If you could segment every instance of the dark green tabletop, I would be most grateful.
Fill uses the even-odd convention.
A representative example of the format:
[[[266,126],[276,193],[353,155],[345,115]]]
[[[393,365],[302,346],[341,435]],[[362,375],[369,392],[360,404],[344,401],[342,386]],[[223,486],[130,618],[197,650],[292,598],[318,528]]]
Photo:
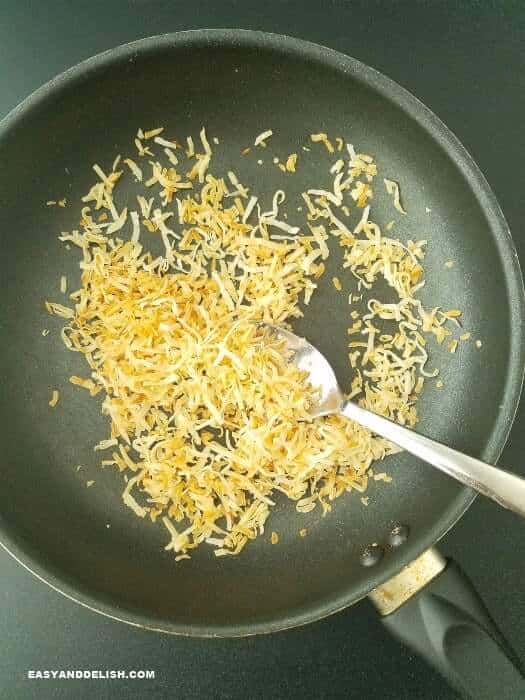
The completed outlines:
[[[330,46],[374,66],[413,92],[442,118],[474,156],[495,191],[511,226],[523,266],[525,262],[525,127],[525,3],[464,0],[427,2],[307,0],[214,0],[92,0],[88,2],[3,0],[0,9],[0,117],[43,82],[88,56],[127,41],[149,35],[200,27],[242,27],[290,34]],[[106,619],[79,607],[46,587],[1,551],[0,626],[3,652],[0,656],[0,696],[14,700],[29,698],[234,698],[358,698],[447,700],[456,696],[435,672],[387,636],[370,605],[366,601],[336,616],[305,628],[263,638],[224,641],[188,640],[141,631]],[[480,498],[442,544],[443,553],[454,556],[473,580],[521,659],[525,661],[525,523]],[[155,680],[28,680],[29,669],[155,670]],[[525,407],[523,403],[501,463],[525,475]]]

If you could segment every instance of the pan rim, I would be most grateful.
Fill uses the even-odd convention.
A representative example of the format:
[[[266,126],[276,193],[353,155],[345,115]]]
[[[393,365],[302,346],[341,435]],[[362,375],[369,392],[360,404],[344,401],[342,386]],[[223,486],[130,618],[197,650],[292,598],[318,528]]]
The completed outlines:
[[[95,55],[66,70],[37,89],[0,121],[0,148],[3,137],[37,106],[53,96],[55,91],[73,84],[87,73],[150,50],[167,50],[171,47],[184,45],[190,47],[208,43],[217,46],[261,48],[290,54],[300,58],[317,61],[335,69],[341,69],[399,107],[424,130],[453,161],[470,188],[487,219],[501,258],[505,263],[507,294],[513,330],[510,339],[510,353],[501,409],[483,453],[483,459],[495,462],[504,448],[518,408],[525,369],[525,347],[521,341],[525,332],[525,293],[520,265],[510,230],[498,202],[487,181],[472,157],[458,139],[442,121],[416,97],[400,85],[375,69],[353,58],[332,49],[294,37],[258,31],[230,28],[218,29],[199,29],[152,36],[129,42]],[[329,601],[321,600],[286,616],[257,622],[227,625],[183,624],[168,620],[160,622],[151,617],[104,602],[91,593],[79,590],[41,565],[6,532],[0,532],[0,546],[21,565],[54,590],[84,607],[115,620],[148,630],[195,637],[239,637],[274,632],[304,625],[340,611],[364,598],[370,591],[397,573],[420,553],[440,540],[465,512],[475,498],[475,493],[464,487],[438,521],[417,539],[417,545],[398,551],[395,561],[380,573],[372,573],[364,586],[345,591]]]

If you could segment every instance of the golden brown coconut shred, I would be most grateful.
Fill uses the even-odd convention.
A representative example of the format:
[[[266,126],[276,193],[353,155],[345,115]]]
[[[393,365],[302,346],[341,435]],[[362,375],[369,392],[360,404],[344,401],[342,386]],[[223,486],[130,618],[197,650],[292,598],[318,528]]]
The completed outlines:
[[[188,171],[151,160],[151,178],[128,157],[126,172],[106,174],[97,166],[98,181],[83,200],[80,228],[59,237],[78,246],[81,252],[81,287],[70,296],[75,310],[47,301],[47,310],[67,320],[61,336],[68,348],[84,354],[90,376],[70,379],[93,395],[103,392],[103,411],[111,420],[111,435],[94,449],[113,452],[104,462],[129,474],[123,500],[140,517],[160,518],[170,537],[167,547],[180,559],[204,541],[215,548],[215,555],[238,554],[249,541],[262,533],[276,497],[280,492],[296,502],[297,511],[307,513],[320,503],[326,513],[332,500],[349,490],[366,491],[370,465],[398,449],[358,425],[336,416],[312,419],[310,407],[316,396],[302,372],[289,362],[281,343],[259,323],[285,324],[302,314],[300,303],[307,304],[324,269],[330,235],[339,238],[345,260],[361,291],[371,289],[378,278],[385,279],[399,297],[394,304],[370,298],[367,314],[352,323],[349,340],[354,366],[350,395],[361,404],[413,427],[417,420],[415,401],[423,386],[427,356],[424,336],[441,331],[449,318],[435,309],[429,315],[415,295],[422,283],[424,242],[404,244],[384,237],[365,207],[357,226],[350,231],[336,213],[346,191],[359,207],[370,197],[361,195],[377,171],[372,159],[348,148],[349,159],[337,167],[319,190],[334,196],[302,194],[308,206],[308,224],[302,228],[283,222],[284,191],[276,192],[268,211],[232,171],[226,179],[211,175],[212,150],[202,128],[202,150],[188,137]],[[145,182],[137,211],[118,210],[114,195],[124,177]],[[136,134],[140,155],[159,138],[157,129]],[[153,234],[162,242],[163,254],[155,257],[141,243]],[[375,326],[378,319],[395,322],[395,331],[385,335]],[[93,215],[102,208],[109,220],[101,224]],[[329,143],[323,133],[311,139]],[[258,136],[261,145],[269,133]],[[108,229],[123,237],[108,236]]]

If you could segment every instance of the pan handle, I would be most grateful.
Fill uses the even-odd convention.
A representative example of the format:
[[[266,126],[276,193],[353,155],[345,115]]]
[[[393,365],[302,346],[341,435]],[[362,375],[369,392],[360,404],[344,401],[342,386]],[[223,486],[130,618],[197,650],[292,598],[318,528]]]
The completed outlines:
[[[525,697],[525,677],[518,658],[499,630],[472,584],[454,561],[445,559],[434,549],[427,551],[395,577],[372,592],[370,597],[382,616],[383,624],[400,640],[422,656],[441,672],[450,683],[463,694],[476,700],[513,699]]]

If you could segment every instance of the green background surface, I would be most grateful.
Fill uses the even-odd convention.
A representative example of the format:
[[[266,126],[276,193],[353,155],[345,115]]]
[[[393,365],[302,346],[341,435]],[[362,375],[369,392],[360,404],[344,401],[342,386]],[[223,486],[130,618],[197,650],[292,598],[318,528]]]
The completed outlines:
[[[525,4],[521,2],[463,2],[293,1],[289,2],[137,0],[74,2],[62,0],[39,2],[4,0],[0,5],[0,117],[37,87],[66,68],[95,53],[144,36],[199,27],[239,27],[284,33],[321,43],[348,54],[384,72],[423,100],[457,135],[477,161],[499,199],[514,236],[521,261],[525,265],[524,197],[525,117]],[[234,698],[360,698],[448,700],[457,696],[433,671],[388,636],[368,602],[305,628],[258,639],[202,641],[162,636],[130,628],[84,610],[45,587],[0,550],[0,631],[3,643],[0,658],[0,697],[10,698]],[[525,572],[525,526],[516,518],[480,498],[442,543],[444,553],[455,557],[471,577],[521,659],[525,659],[525,610],[523,579]],[[26,678],[27,669],[155,669],[155,681],[31,681]],[[524,473],[525,406],[524,401],[500,464]]]

